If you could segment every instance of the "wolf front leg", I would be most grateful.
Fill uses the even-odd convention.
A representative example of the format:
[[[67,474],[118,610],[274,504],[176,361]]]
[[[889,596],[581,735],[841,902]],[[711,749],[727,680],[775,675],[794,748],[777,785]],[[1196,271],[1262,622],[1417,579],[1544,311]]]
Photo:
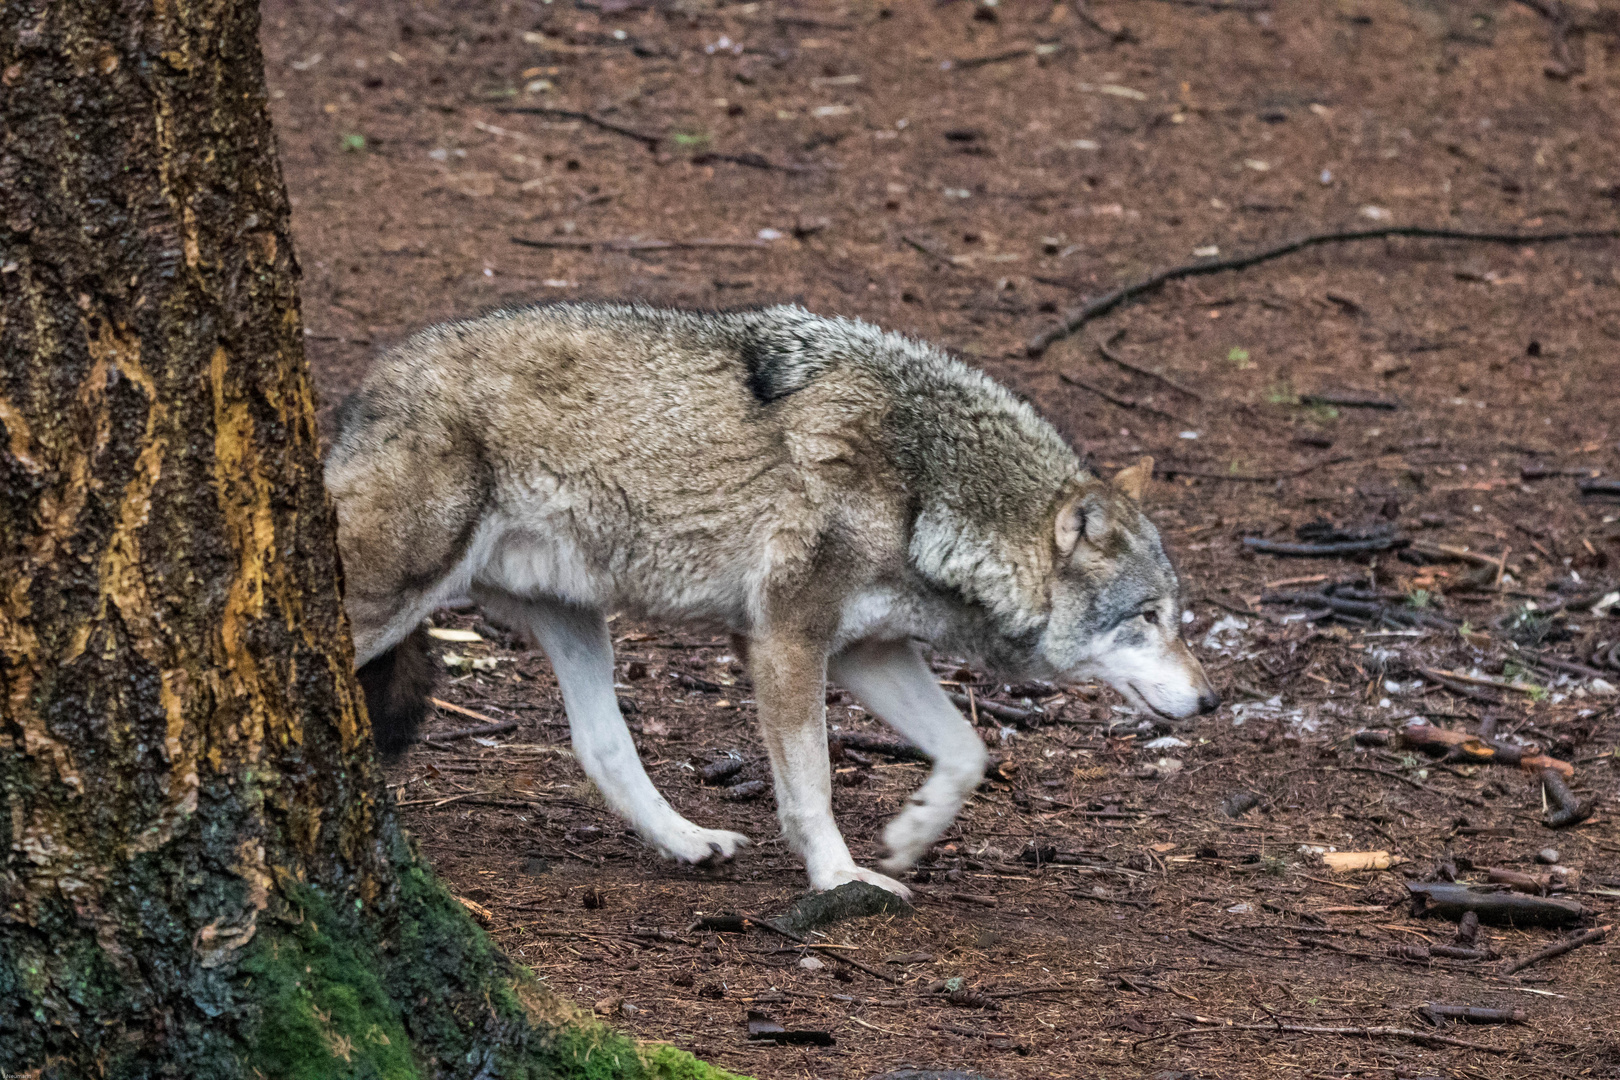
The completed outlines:
[[[859,642],[830,661],[832,678],[856,696],[867,708],[931,756],[935,764],[928,779],[884,832],[890,855],[879,865],[894,873],[910,868],[923,856],[954,819],[963,804],[982,780],[987,758],[985,746],[971,726],[947,698],[913,642],[871,640]]]
[[[635,828],[640,837],[666,857],[690,864],[730,859],[737,849],[749,843],[748,838],[735,832],[702,828],[681,817],[658,792],[647,775],[618,706],[613,684],[613,652],[606,621],[601,612],[551,599],[531,600],[480,590],[473,597],[496,619],[527,629],[550,660],[562,693],[576,756],[609,805]]]
[[[779,814],[789,848],[804,858],[812,890],[826,890],[851,881],[865,881],[905,897],[911,891],[894,879],[856,866],[831,811],[831,776],[825,720],[825,648],[820,642],[795,633],[774,631],[754,636],[749,643],[749,661],[759,712],[762,734],[772,763]]]

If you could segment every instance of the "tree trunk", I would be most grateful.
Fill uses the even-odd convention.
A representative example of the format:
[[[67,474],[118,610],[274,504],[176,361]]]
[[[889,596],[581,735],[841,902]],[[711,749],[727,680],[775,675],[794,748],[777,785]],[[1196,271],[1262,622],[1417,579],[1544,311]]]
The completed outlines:
[[[324,494],[298,308],[288,212],[266,105],[256,5],[225,0],[62,0],[0,3],[0,860],[0,1070],[12,1077],[724,1076],[672,1050],[647,1051],[554,1001],[500,954],[417,859],[388,805],[353,673],[331,508]]]

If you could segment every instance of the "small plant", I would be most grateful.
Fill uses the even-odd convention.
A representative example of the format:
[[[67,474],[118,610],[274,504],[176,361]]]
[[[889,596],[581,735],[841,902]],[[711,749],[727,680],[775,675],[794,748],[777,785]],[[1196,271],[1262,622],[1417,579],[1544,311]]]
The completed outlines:
[[[1281,876],[1285,873],[1287,864],[1285,859],[1275,856],[1263,856],[1261,860],[1261,868],[1264,873],[1274,876]]]
[[[1409,592],[1406,599],[1407,605],[1412,608],[1421,609],[1430,607],[1432,598],[1429,590],[1417,587]]]
[[[1265,398],[1268,403],[1276,405],[1299,405],[1299,399],[1289,383],[1283,382],[1274,385],[1266,391]]]
[[[678,131],[671,134],[671,139],[676,145],[685,149],[698,150],[708,145],[710,137],[707,133]]]
[[[1227,361],[1240,370],[1252,369],[1255,365],[1251,359],[1249,351],[1241,347],[1231,347],[1226,356]]]
[[[346,133],[341,136],[341,144],[343,151],[351,153],[358,153],[366,149],[367,141],[364,135],[356,133]]]

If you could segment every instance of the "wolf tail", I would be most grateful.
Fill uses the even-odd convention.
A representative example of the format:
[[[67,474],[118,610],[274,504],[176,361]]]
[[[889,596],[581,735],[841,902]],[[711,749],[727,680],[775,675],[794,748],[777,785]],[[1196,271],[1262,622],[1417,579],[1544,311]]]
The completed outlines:
[[[429,693],[433,690],[435,670],[429,654],[426,632],[420,627],[394,647],[366,663],[356,673],[365,697],[376,747],[385,759],[397,759],[415,739],[417,731],[426,714]]]

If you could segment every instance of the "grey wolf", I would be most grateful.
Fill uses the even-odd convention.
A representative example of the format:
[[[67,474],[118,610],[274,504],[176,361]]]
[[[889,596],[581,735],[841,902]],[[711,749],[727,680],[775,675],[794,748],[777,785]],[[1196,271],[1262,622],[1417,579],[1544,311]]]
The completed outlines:
[[[568,304],[507,311],[427,329],[382,357],[343,408],[324,476],[337,508],[348,614],[379,748],[395,752],[411,740],[427,683],[416,630],[434,608],[469,597],[497,621],[527,632],[553,663],[578,759],[607,802],[664,856],[691,863],[730,858],[748,838],[698,826],[678,815],[647,778],[616,702],[608,613],[720,626],[744,639],[783,832],[818,890],[860,879],[905,895],[899,881],[856,865],[832,817],[823,685],[829,677],[934,759],[931,775],[885,830],[887,872],[903,872],[927,852],[983,777],[985,746],[939,687],[920,650],[925,645],[972,657],[1010,678],[1106,679],[1138,708],[1181,719],[1219,702],[1180,634],[1179,581],[1139,500],[1153,468],[1149,458],[1105,481],[1088,472],[1057,431],[1006,389],[935,348],[851,319],[819,317],[793,305],[732,313],[693,313],[633,305]]]

